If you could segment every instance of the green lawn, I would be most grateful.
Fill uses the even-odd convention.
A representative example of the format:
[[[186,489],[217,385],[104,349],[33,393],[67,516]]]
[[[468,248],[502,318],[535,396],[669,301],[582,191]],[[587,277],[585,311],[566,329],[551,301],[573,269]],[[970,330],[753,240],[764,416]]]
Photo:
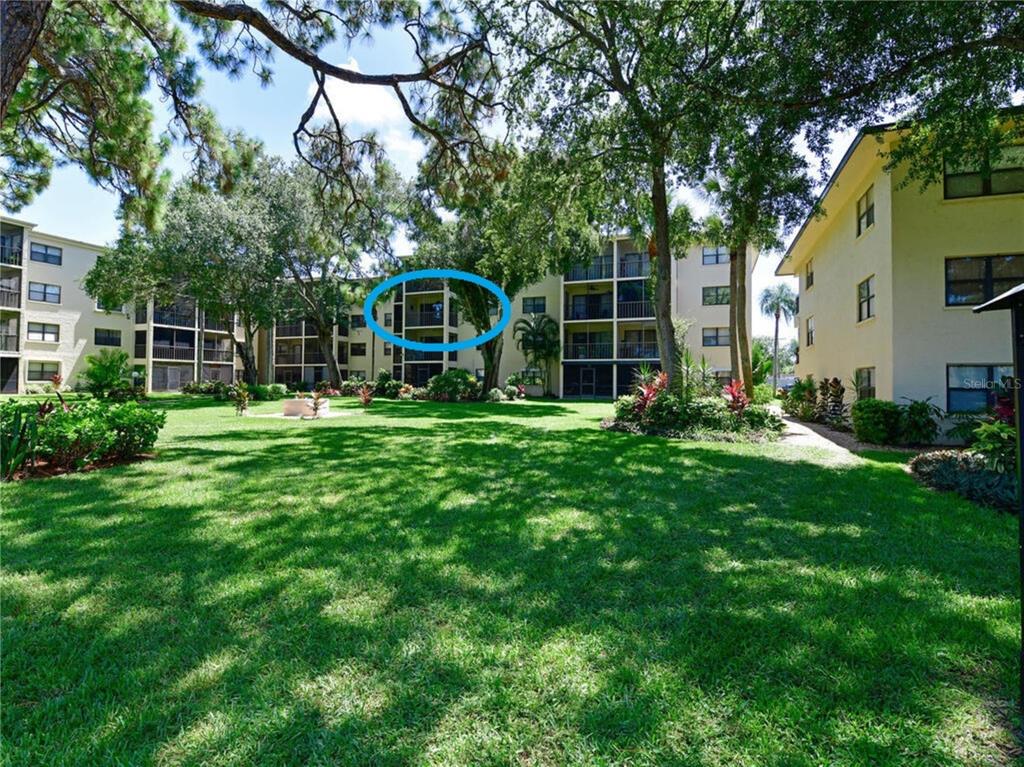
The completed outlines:
[[[686,444],[598,430],[609,404],[529,403],[455,406],[377,400],[366,414],[350,399],[331,404],[356,415],[313,422],[235,417],[226,403],[161,400],[170,412],[156,461],[3,487],[3,763],[13,765],[464,765],[987,765],[1011,762],[1017,631],[1015,519],[919,487],[892,455],[872,454],[851,465],[830,464],[827,453],[778,445]],[[262,403],[255,413],[277,412],[281,403]]]

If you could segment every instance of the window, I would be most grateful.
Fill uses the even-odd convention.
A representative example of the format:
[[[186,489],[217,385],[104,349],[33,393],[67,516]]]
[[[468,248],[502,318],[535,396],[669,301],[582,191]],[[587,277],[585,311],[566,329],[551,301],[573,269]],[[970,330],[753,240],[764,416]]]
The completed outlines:
[[[724,264],[729,262],[730,255],[728,247],[724,246],[719,246],[709,247],[705,246],[702,250],[702,264],[707,265]]]
[[[30,260],[55,265],[62,265],[62,248],[55,247],[33,242],[30,249]]]
[[[361,314],[354,314],[350,315],[350,328],[362,328],[366,327],[366,319],[364,315],[360,313]]]
[[[959,412],[981,412],[994,405],[997,396],[1003,388],[1005,379],[1012,379],[1013,370],[1011,365],[947,365],[947,411],[952,413]]]
[[[94,344],[98,346],[121,346],[121,331],[116,329],[110,329],[96,328],[94,332]]]
[[[29,282],[29,294],[28,296],[30,300],[58,304],[61,302],[61,286],[34,282]]]
[[[702,345],[706,347],[729,346],[730,340],[729,327],[706,327],[702,329]]]
[[[858,306],[857,313],[857,320],[860,322],[875,316],[875,276],[873,275],[858,284],[857,293]]]
[[[805,346],[809,347],[813,345],[815,340],[814,335],[815,331],[814,324],[814,317],[808,317],[805,324],[806,329],[805,336]]]
[[[27,340],[34,341],[59,342],[59,326],[56,324],[52,324],[29,322],[27,326]]]
[[[484,377],[485,372],[483,368],[476,368],[474,372],[475,377],[478,379],[483,379]]]
[[[59,363],[55,362],[49,362],[29,361],[27,368],[27,381],[48,381],[54,376],[59,374]]]
[[[856,396],[858,400],[869,398],[873,398],[876,396],[875,367],[856,368],[855,373]]]
[[[813,286],[814,280],[813,261],[809,260],[805,268],[805,288],[809,288]]]
[[[123,306],[121,305],[109,304],[111,305],[106,304],[98,298],[94,307],[99,311],[110,312],[123,312]]]
[[[350,343],[350,356],[366,356],[366,343]]]
[[[384,315],[384,323],[383,323],[385,327],[392,327],[392,313],[387,311]]]
[[[546,312],[546,297],[542,296],[540,297],[524,297],[522,300],[522,310],[524,314],[541,314]]]
[[[945,259],[946,306],[964,306],[981,304],[1024,281],[1024,254],[1003,256],[973,257]]]
[[[1024,191],[1024,145],[1002,147],[999,158],[993,161],[987,154],[981,161],[962,161],[958,163],[946,162],[944,172],[944,198],[949,199],[1005,194]]]
[[[385,356],[392,356],[392,344],[385,342],[383,348],[383,352]]]
[[[875,218],[875,212],[873,194],[873,184],[867,190],[863,196],[857,201],[857,235],[859,236],[874,224]]]
[[[715,286],[711,287],[702,287],[702,301],[703,305],[728,305],[730,302],[730,290],[728,286]]]

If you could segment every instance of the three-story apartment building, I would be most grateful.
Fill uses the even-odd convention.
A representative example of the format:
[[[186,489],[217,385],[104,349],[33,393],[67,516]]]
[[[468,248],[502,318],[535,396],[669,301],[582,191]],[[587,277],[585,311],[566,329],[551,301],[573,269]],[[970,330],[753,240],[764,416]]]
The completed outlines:
[[[798,323],[800,342],[797,374],[842,378],[854,397],[872,396],[891,400],[932,398],[935,403],[952,412],[983,409],[992,399],[993,388],[1008,371],[1012,357],[1009,319],[1001,314],[973,315],[970,308],[1024,281],[1024,145],[1006,147],[997,162],[983,157],[973,164],[946,167],[943,182],[921,190],[917,183],[908,183],[905,166],[887,172],[881,152],[901,139],[891,124],[867,127],[859,133],[820,196],[825,215],[806,220],[776,272],[800,278]]]
[[[85,357],[103,348],[119,348],[128,353],[149,391],[175,391],[193,380],[234,381],[243,368],[231,338],[242,334],[230,319],[208,316],[195,302],[183,297],[169,304],[101,308],[82,290],[82,281],[103,248],[43,233],[27,222],[4,217],[0,253],[0,358],[4,392],[23,392],[46,384],[55,373],[72,385],[85,366]],[[549,388],[562,397],[610,397],[628,391],[640,364],[659,365],[650,281],[651,267],[647,252],[625,237],[615,237],[593,261],[547,277],[512,298],[513,314],[504,333],[500,380],[517,371],[539,376],[542,371],[530,371],[513,335],[519,318],[547,314],[560,324],[562,356],[550,369]],[[692,323],[687,342],[696,358],[704,357],[723,378],[729,376],[728,251],[717,246],[695,246],[672,264],[672,313]],[[452,352],[408,350],[384,341],[369,330],[358,305],[335,326],[332,340],[343,377],[372,378],[380,368],[390,370],[397,379],[419,386],[446,369],[460,367],[482,375],[483,358],[476,347]],[[460,316],[449,285],[438,279],[405,282],[375,307],[377,322],[400,337],[429,343],[450,342],[476,337],[477,331]],[[323,353],[311,323],[300,317],[283,318],[261,333],[256,346],[257,365],[261,380],[286,384],[314,383],[328,377]],[[756,252],[748,260],[752,270]]]

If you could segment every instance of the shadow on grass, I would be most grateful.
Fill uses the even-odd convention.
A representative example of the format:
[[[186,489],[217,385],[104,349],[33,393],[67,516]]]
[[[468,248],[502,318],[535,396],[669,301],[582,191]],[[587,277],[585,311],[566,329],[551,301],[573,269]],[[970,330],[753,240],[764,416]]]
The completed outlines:
[[[265,764],[579,763],[700,764],[720,759],[775,764],[949,762],[951,713],[1007,698],[1014,678],[1012,526],[983,509],[921,489],[900,467],[872,461],[826,470],[778,447],[689,445],[584,428],[551,431],[446,413],[493,415],[534,406],[552,415],[561,405],[421,406],[425,403],[375,402],[373,415],[384,419],[426,417],[461,423],[375,429],[338,419],[299,429],[250,423],[163,448],[158,461],[54,483],[41,493],[19,493],[4,513],[7,640],[4,645],[5,739],[12,755],[48,752],[69,761]],[[991,757],[1010,737],[996,720],[974,748]]]

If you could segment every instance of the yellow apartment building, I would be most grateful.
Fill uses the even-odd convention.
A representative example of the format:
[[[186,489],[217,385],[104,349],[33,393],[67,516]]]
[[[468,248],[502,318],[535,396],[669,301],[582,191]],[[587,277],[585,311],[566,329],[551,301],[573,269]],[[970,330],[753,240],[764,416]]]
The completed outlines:
[[[973,165],[945,168],[943,181],[922,191],[917,183],[908,183],[904,166],[888,172],[881,153],[901,138],[891,124],[866,127],[855,138],[820,197],[824,215],[806,220],[775,273],[799,278],[799,357],[796,371],[798,376],[837,377],[846,382],[850,398],[873,396],[889,400],[932,398],[939,406],[951,412],[983,409],[992,399],[992,386],[1008,374],[1011,357],[1010,319],[1002,313],[975,316],[970,309],[1024,280],[1024,146],[1007,147],[995,163],[983,158]]]

